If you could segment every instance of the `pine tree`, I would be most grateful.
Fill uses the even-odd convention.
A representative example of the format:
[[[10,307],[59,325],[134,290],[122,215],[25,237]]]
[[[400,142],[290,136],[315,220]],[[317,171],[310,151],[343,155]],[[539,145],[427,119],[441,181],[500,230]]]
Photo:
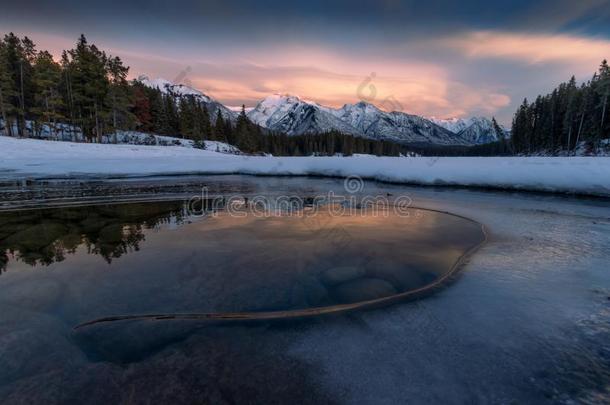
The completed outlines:
[[[11,106],[10,110],[17,124],[17,135],[24,136],[25,122],[25,71],[28,70],[24,67],[25,61],[25,55],[20,39],[11,32],[4,37],[3,46],[4,50],[3,53],[4,63],[6,70],[7,89],[4,96],[6,100]]]
[[[575,77],[572,76],[566,87],[566,106],[563,127],[563,136],[564,142],[562,143],[568,152],[572,151],[573,135],[575,131],[574,127],[575,123],[575,119],[577,115],[577,111],[579,100]]]
[[[610,69],[606,61],[602,61],[599,69],[589,81],[577,87],[574,76],[567,82],[561,84],[549,94],[545,96],[539,96],[534,103],[521,105],[515,114],[513,121],[512,136],[512,144],[516,153],[532,153],[538,151],[557,153],[563,151],[570,153],[584,142],[589,147],[594,148],[601,139],[610,137],[610,120],[608,116],[610,93]]]
[[[233,126],[230,120],[225,120],[225,126],[224,133],[227,143],[231,144],[232,145],[236,145],[235,139],[235,135]]]
[[[600,139],[610,135],[610,124],[607,124],[607,118],[608,100],[610,96],[610,68],[608,65],[607,60],[603,60],[600,66],[599,71],[599,80],[597,88],[597,91],[601,99],[600,101],[601,113],[599,137]]]
[[[69,119],[70,126],[69,126],[71,135],[74,141],[75,131],[75,108],[72,77],[73,66],[72,66],[68,52],[64,50],[62,53],[61,60],[62,74],[60,86],[60,91],[64,100],[65,108],[66,109],[65,114]]]
[[[115,143],[116,141],[116,131],[120,128],[127,128],[133,126],[135,122],[135,117],[131,111],[132,103],[132,94],[127,81],[127,76],[129,71],[129,67],[124,66],[119,57],[109,57],[107,63],[108,76],[110,81],[108,95],[110,101],[112,112],[112,128],[115,134]]]
[[[248,152],[253,152],[256,146],[254,140],[254,138],[251,133],[250,123],[245,112],[245,105],[242,105],[242,109],[238,117],[235,130],[235,138],[238,148],[243,151]]]
[[[193,130],[195,126],[195,115],[193,110],[193,106],[191,101],[193,97],[181,97],[179,101],[179,117],[180,133],[183,138],[190,139],[194,139],[194,135]]]
[[[37,52],[34,42],[26,36],[21,41],[22,52],[20,67],[20,83],[21,115],[21,125],[25,128],[26,119],[29,119],[30,110],[29,109],[34,103],[35,90],[33,80],[33,66],[37,57]]]
[[[225,133],[226,131],[226,126],[220,109],[218,109],[217,115],[215,123],[213,133],[214,131],[214,139],[218,141],[225,142],[227,142]]]
[[[500,154],[507,154],[512,148],[510,142],[506,139],[504,130],[498,123],[494,116],[492,119],[492,128],[496,139],[498,144],[498,150]]]
[[[77,119],[84,134],[88,139],[95,139],[100,143],[104,124],[104,120],[110,112],[106,102],[110,86],[107,68],[108,57],[94,45],[89,45],[84,35],[81,35],[74,49],[68,51],[70,58],[72,87],[71,87]]]
[[[35,122],[41,122],[47,125],[52,137],[55,133],[55,124],[62,122],[65,118],[61,111],[64,107],[64,103],[59,90],[59,85],[62,74],[61,67],[58,63],[54,61],[52,56],[48,51],[43,51],[37,54],[33,69],[33,83],[36,90],[34,101],[33,113]]]
[[[148,97],[147,90],[142,83],[136,81],[132,84],[133,90],[133,114],[135,115],[136,125],[136,129],[146,132],[153,132],[162,133],[161,126],[153,124],[153,117],[158,120],[162,115],[163,106],[160,92],[153,92],[153,96],[159,93],[157,100]]]
[[[210,117],[209,113],[206,106],[204,104],[200,104],[200,109],[201,113],[200,117],[201,123],[200,121],[201,133],[201,141],[208,140],[212,138],[213,134]]]
[[[15,112],[14,106],[10,101],[15,98],[16,94],[15,93],[14,84],[11,77],[7,54],[8,51],[4,41],[0,39],[0,118],[2,118],[5,134],[11,136],[13,135],[12,128],[12,122],[11,117]]]
[[[177,106],[173,97],[168,95],[164,97],[165,112],[167,119],[167,124],[166,133],[174,135],[178,134],[180,130],[179,117]]]

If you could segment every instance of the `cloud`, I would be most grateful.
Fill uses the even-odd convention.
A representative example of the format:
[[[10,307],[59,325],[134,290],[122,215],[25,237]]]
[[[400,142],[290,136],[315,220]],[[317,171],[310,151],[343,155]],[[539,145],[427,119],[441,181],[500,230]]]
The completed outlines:
[[[350,73],[346,66],[359,64],[357,60],[342,60],[335,66],[338,71],[308,66],[285,66],[250,64],[194,64],[187,79],[196,87],[226,104],[251,106],[272,93],[292,94],[330,107],[339,107],[346,103],[366,101],[386,110],[396,110],[420,115],[445,117],[466,116],[472,113],[491,115],[510,104],[510,97],[497,89],[486,86],[473,86],[452,79],[446,70],[437,65],[405,62],[392,64],[385,60],[372,64],[364,63],[361,74]],[[388,72],[400,72],[400,75],[393,75]]]
[[[560,62],[583,65],[589,70],[591,65],[598,63],[603,59],[610,57],[610,40],[605,39],[563,34],[543,34],[490,31],[475,31],[466,33],[450,38],[443,38],[436,41],[438,45],[460,52],[471,58],[495,58],[515,60],[533,64],[548,62]]]
[[[398,110],[419,115],[444,117],[480,115],[495,116],[504,123],[509,123],[517,103],[525,97],[530,98],[550,90],[561,80],[566,80],[573,74],[585,79],[590,76],[602,58],[598,53],[609,50],[608,41],[580,36],[521,33],[502,31],[465,31],[448,38],[445,34],[433,39],[408,38],[399,45],[373,42],[359,44],[358,48],[347,48],[331,43],[313,43],[295,42],[288,46],[284,44],[237,44],[228,48],[213,48],[211,42],[193,48],[179,42],[170,47],[165,44],[134,43],[91,35],[89,40],[114,55],[118,55],[131,67],[130,74],[133,79],[141,74],[173,80],[187,72],[184,79],[200,90],[226,104],[251,106],[272,93],[289,93],[326,105],[337,107],[364,99],[386,110]],[[58,56],[59,50],[74,46],[75,37],[28,32],[42,49],[49,48]],[[374,87],[374,98],[366,94],[370,84]]]
[[[570,24],[583,18],[592,18],[600,16],[600,13],[608,15],[608,0],[552,0],[550,1],[540,1],[532,2],[526,7],[518,11],[512,20],[516,27],[536,27],[536,29],[553,30],[558,30]]]
[[[467,86],[461,83],[457,82],[452,84],[448,96],[448,112],[443,115],[435,115],[439,117],[447,118],[452,117],[484,116],[497,116],[498,112],[510,106],[512,100],[510,96],[492,88]]]

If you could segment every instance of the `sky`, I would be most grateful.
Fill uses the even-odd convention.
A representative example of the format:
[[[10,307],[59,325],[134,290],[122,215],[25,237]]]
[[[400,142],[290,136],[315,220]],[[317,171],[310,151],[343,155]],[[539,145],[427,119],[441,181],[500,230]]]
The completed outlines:
[[[366,101],[385,109],[441,118],[479,116],[496,116],[501,123],[509,124],[514,112],[523,99],[550,92],[556,85],[574,75],[581,81],[588,80],[604,58],[610,58],[610,0],[502,0],[479,2],[473,1],[357,0],[259,1],[206,0],[144,1],[0,0],[0,32],[29,36],[38,46],[59,56],[61,50],[72,48],[80,33],[108,53],[120,56],[129,67],[132,79],[144,74],[152,78],[161,77],[194,87],[230,106],[241,105],[251,106],[272,93],[290,94],[325,105],[339,107],[346,103]]]

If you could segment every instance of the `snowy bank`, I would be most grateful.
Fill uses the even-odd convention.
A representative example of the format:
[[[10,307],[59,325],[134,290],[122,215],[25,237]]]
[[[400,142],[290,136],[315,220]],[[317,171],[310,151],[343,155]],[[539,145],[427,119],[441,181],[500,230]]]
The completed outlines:
[[[120,130],[113,133],[106,134],[101,137],[101,143],[108,144],[123,144],[157,146],[178,146],[191,148],[195,147],[195,141],[179,137],[158,135],[136,131],[130,131]],[[48,124],[42,124],[34,130],[34,123],[31,121],[25,121],[26,132],[30,139],[57,141],[78,142],[85,142],[85,138],[79,128],[65,124],[56,124],[52,127]],[[205,149],[224,153],[237,154],[241,153],[238,148],[224,142],[205,140]],[[7,136],[4,130],[3,120],[0,118],[0,136]],[[12,128],[14,134],[18,134],[18,129],[15,123]]]
[[[0,136],[0,179],[87,177],[131,177],[176,174],[230,174],[235,173],[269,175],[359,176],[364,178],[410,184],[472,186],[519,190],[528,190],[610,196],[610,158],[600,157],[508,157],[416,157],[402,158],[365,156],[343,157],[267,157],[230,155],[208,150],[169,146],[113,145],[58,142],[28,139],[18,139]]]

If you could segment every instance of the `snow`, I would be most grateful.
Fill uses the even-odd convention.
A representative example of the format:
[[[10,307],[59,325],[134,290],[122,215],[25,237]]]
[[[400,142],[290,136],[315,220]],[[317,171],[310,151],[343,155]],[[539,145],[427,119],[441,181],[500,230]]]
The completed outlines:
[[[384,112],[373,105],[365,102],[359,102],[355,104],[346,104],[342,107],[337,109],[327,107],[311,101],[303,100],[296,96],[276,94],[266,98],[247,114],[251,120],[261,126],[290,135],[299,135],[325,132],[336,130],[346,134],[373,139],[382,139],[393,140],[397,142],[412,142],[454,145],[468,145],[470,142],[422,117],[398,112]]]
[[[32,134],[36,131],[35,136],[39,138],[66,141],[74,141],[78,142],[84,140],[82,133],[79,127],[63,123],[56,123],[52,125],[47,123],[39,124],[38,128],[33,128],[34,122],[26,119],[25,124],[26,133]],[[0,135],[6,134],[3,120],[0,118]],[[13,122],[12,129],[13,134],[18,134],[18,127],[16,122]]]
[[[171,94],[179,96],[185,96],[189,95],[196,96],[200,98],[206,102],[210,102],[213,100],[211,98],[198,90],[183,84],[179,84],[173,83],[166,79],[161,78],[151,79],[148,76],[142,75],[138,77],[138,81],[142,82],[146,86],[152,88],[157,88],[162,92],[166,94]]]
[[[455,117],[444,119],[433,117],[429,117],[428,119],[438,125],[452,132],[457,133],[461,132],[472,124],[473,118],[459,118]]]
[[[241,154],[240,150],[236,147],[227,143],[216,141],[211,141],[207,140],[204,141],[205,145],[205,150],[219,153],[230,154]]]
[[[498,141],[501,137],[494,131],[492,120],[485,117],[455,118],[441,119],[430,117],[429,120],[442,127],[460,136],[471,144],[481,144]],[[500,125],[504,132],[505,133],[501,135],[506,138],[510,135],[510,131],[502,125]]]
[[[158,135],[136,131],[129,131],[119,130],[114,133],[110,133],[102,136],[101,143],[108,144],[156,145],[157,146],[178,146],[190,148],[194,148],[194,141],[178,137]],[[41,124],[34,138],[55,141],[69,141],[84,142],[85,140],[82,133],[79,128],[65,124],[55,124],[53,128],[47,124]],[[226,143],[215,141],[205,141],[205,149],[216,151],[224,153],[239,154],[240,152],[238,148],[232,145]],[[26,129],[32,133],[32,121],[26,121]],[[17,134],[17,127],[14,125],[13,131]],[[2,124],[2,120],[0,120],[0,125]]]
[[[470,145],[491,142],[498,140],[489,119],[482,117],[442,120],[433,118],[429,119],[422,117],[397,111],[385,112],[373,105],[362,101],[355,104],[346,104],[340,108],[331,108],[293,95],[276,93],[265,98],[255,106],[246,109],[248,118],[256,124],[274,131],[280,131],[290,135],[299,135],[326,132],[335,130],[356,136],[374,139],[389,139],[400,142],[427,143],[449,145]],[[241,112],[242,106],[226,106],[194,88],[180,84],[175,84],[163,78],[151,79],[144,74],[137,79],[146,86],[158,89],[177,98],[190,95],[198,98],[205,103],[211,115],[215,116],[219,110],[225,118],[235,120],[237,113]]]
[[[259,125],[269,129],[291,135],[316,134],[326,132],[332,130],[337,130],[343,133],[358,136],[366,135],[352,126],[331,114],[326,107],[323,107],[315,103],[301,99],[296,96],[275,94],[266,98],[262,101],[251,111],[248,114],[249,119]]]
[[[311,175],[344,177],[351,176],[408,184],[485,187],[518,190],[528,190],[610,196],[610,158],[602,157],[405,157],[379,157],[362,155],[350,157],[279,157],[234,155],[217,153],[215,146],[202,150],[178,146],[159,146],[108,144],[92,144],[23,139],[0,136],[0,179],[66,177],[133,177],[172,174],[224,174],[235,173],[265,175]]]
[[[234,112],[239,113],[242,111],[242,106],[227,106],[225,107]],[[254,109],[254,107],[245,107],[245,112],[248,113]]]
[[[148,146],[178,146],[188,148],[194,148],[194,141],[188,139],[144,133],[136,131],[118,131],[117,134],[111,134],[103,136],[102,143],[113,144],[150,145]],[[205,140],[205,149],[222,153],[239,154],[240,152],[238,148],[232,145],[222,142]]]
[[[301,100],[293,96],[275,94],[265,98],[254,108],[248,113],[248,117],[252,122],[265,127],[270,128],[284,115],[297,104],[301,103]],[[275,116],[276,117],[274,121],[270,119]]]
[[[234,111],[233,111],[211,97],[198,90],[183,84],[176,84],[168,80],[162,78],[152,79],[145,75],[140,75],[137,80],[147,87],[159,89],[163,93],[173,96],[176,100],[177,103],[182,96],[193,96],[204,104],[213,119],[217,116],[219,111],[225,119],[235,120],[237,116]]]
[[[598,145],[592,144],[586,141],[581,141],[570,151],[564,150],[556,151],[558,150],[543,149],[527,155],[530,156],[585,156],[610,157],[610,138],[600,140]]]

